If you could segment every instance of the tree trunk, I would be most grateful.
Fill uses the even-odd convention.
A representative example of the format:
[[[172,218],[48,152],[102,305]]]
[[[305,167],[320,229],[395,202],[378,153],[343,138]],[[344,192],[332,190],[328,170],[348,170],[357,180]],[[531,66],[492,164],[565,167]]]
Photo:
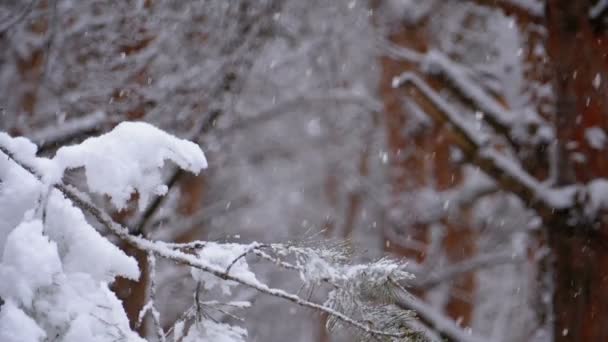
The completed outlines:
[[[608,128],[608,109],[606,98],[608,87],[608,73],[606,59],[605,37],[601,30],[593,26],[588,14],[591,4],[589,0],[547,0],[547,49],[553,65],[556,103],[556,125],[560,155],[558,180],[560,184],[586,183],[598,177],[605,177],[608,173],[608,161],[602,148],[591,146],[585,137],[586,130],[591,127]],[[555,323],[554,327],[555,341],[608,341],[608,325],[604,322],[608,316],[608,250],[606,244],[584,234],[594,228],[605,234],[608,227],[597,222],[579,224],[574,227],[558,228],[566,226],[566,222],[557,222],[549,227],[549,243],[554,255],[554,313]]]

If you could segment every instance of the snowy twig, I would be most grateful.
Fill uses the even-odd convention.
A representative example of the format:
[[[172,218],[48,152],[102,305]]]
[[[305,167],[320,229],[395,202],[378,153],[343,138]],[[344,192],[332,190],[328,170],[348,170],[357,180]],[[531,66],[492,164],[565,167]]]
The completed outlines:
[[[261,244],[257,243],[253,243],[249,246],[248,246],[246,250],[234,259],[232,261],[226,269],[224,273],[228,274],[233,266],[241,259],[245,257],[256,250],[266,247],[268,247],[268,245]]]
[[[464,274],[484,268],[492,267],[512,263],[522,262],[524,258],[520,256],[516,256],[506,253],[497,254],[494,253],[490,254],[477,256],[452,265],[436,273],[418,272],[421,273],[428,274],[428,276],[420,276],[413,279],[411,286],[416,288],[427,289],[431,288]]]
[[[160,314],[155,306],[156,292],[156,259],[154,253],[149,253],[147,254],[149,273],[149,299],[145,306],[140,310],[138,321],[138,325],[141,325],[145,316],[148,312],[151,314],[154,324],[156,332],[159,342],[165,342],[165,333],[160,322]]]
[[[408,291],[397,281],[391,277],[388,278],[390,282],[402,291],[402,294],[399,299],[397,305],[405,309],[414,311],[422,320],[447,337],[452,340],[462,342],[482,342],[484,340],[465,331],[451,319],[443,315],[435,309],[418,299],[408,294]]]
[[[400,46],[384,38],[379,38],[377,43],[379,50],[385,54],[392,59],[405,61],[416,64],[420,63],[424,60],[425,56],[424,54],[408,48]]]

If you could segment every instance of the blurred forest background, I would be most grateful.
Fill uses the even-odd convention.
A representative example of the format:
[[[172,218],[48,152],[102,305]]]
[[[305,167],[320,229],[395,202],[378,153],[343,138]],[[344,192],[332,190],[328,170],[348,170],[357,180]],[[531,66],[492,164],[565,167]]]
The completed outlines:
[[[0,130],[27,137],[41,146],[39,155],[52,155],[58,147],[107,131],[123,120],[144,120],[180,137],[197,141],[210,159],[210,169],[197,177],[168,169],[169,196],[156,199],[142,215],[131,209],[114,213],[114,218],[133,228],[133,233],[169,241],[185,242],[194,239],[237,241],[332,243],[346,241],[355,260],[370,260],[386,255],[407,258],[414,278],[409,288],[425,303],[417,327],[433,339],[463,340],[444,327],[451,322],[469,336],[488,341],[608,341],[608,227],[603,213],[608,201],[608,163],[605,152],[608,123],[608,45],[606,24],[608,1],[600,0],[191,0],[0,0]],[[244,289],[234,296],[257,303],[245,314],[250,341],[338,342],[349,338],[324,331],[325,318]],[[163,322],[169,327],[189,303],[192,287],[187,268],[165,267],[159,273],[158,295],[166,311]],[[145,301],[146,277],[137,282],[119,280],[114,287],[134,323]],[[298,292],[295,280],[261,266],[258,271],[273,284]],[[136,255],[145,270],[146,256]]]

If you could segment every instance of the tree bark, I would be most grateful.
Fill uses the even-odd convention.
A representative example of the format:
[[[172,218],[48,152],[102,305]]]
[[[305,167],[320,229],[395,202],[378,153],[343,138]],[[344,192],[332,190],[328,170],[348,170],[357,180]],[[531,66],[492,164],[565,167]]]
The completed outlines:
[[[608,128],[608,107],[606,99],[608,88],[608,72],[604,34],[593,27],[588,15],[591,4],[590,0],[548,0],[546,9],[547,49],[553,66],[556,104],[555,120],[560,154],[558,183],[563,184],[585,183],[599,177],[606,177],[608,173],[608,160],[603,149],[594,148],[585,138],[585,130],[591,127]],[[568,224],[557,218],[554,225],[549,224],[549,243],[554,256],[554,341],[608,341],[608,325],[604,322],[608,316],[608,250],[602,242],[583,234],[597,228],[604,235],[608,228],[598,222],[587,222],[563,229]]]

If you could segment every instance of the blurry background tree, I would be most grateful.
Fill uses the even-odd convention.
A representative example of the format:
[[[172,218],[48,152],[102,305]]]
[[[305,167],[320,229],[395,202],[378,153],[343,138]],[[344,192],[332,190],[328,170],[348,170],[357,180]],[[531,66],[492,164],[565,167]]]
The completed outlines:
[[[27,136],[42,146],[41,154],[52,154],[58,147],[107,130],[123,120],[146,120],[178,136],[198,141],[210,158],[210,171],[197,177],[168,169],[169,197],[155,201],[141,214],[127,210],[113,215],[139,234],[181,243],[192,239],[281,241],[309,239],[347,240],[361,261],[392,253],[409,258],[411,271],[418,275],[412,289],[422,300],[416,309],[425,326],[416,326],[432,338],[464,339],[468,336],[494,341],[608,341],[608,328],[601,323],[608,315],[608,294],[603,290],[608,260],[603,213],[606,197],[604,149],[606,142],[606,75],[605,17],[608,1],[530,0],[344,0],[134,1],[5,0],[0,2],[0,129]],[[287,335],[304,341],[339,341],[342,337],[325,334],[323,319],[244,291],[237,296],[258,301],[247,320],[251,341],[283,341]],[[189,302],[193,284],[175,268],[161,265],[158,295],[177,316]],[[145,301],[146,279],[136,283],[120,280],[115,288],[133,322]],[[271,281],[289,288],[295,280],[261,267]],[[145,255],[137,255],[140,265],[145,269]],[[177,317],[164,316],[169,326]]]

